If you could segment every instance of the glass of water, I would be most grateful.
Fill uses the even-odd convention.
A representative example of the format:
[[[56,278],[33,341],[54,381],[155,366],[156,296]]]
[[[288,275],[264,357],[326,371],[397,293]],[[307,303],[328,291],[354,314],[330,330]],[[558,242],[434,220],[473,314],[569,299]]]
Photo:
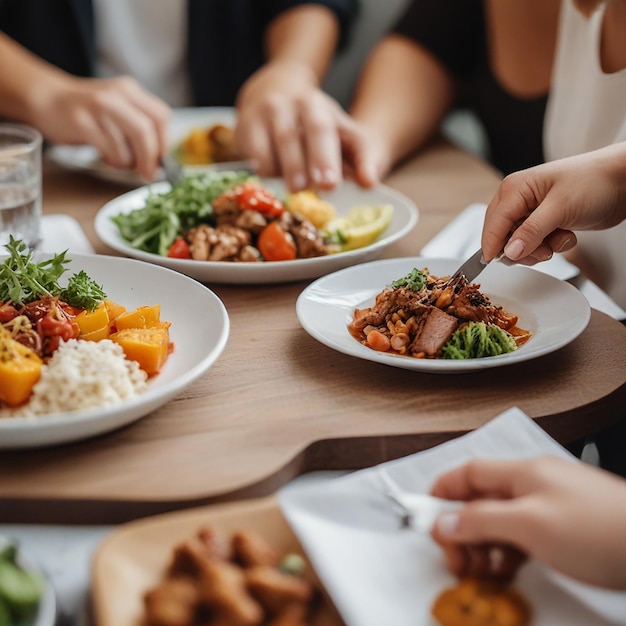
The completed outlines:
[[[0,123],[0,246],[4,246],[9,240],[10,236],[23,241],[31,248],[36,248],[40,241],[41,207],[41,160],[42,138],[40,133],[35,129],[25,125],[9,123]],[[0,247],[0,253],[5,253],[4,249]]]

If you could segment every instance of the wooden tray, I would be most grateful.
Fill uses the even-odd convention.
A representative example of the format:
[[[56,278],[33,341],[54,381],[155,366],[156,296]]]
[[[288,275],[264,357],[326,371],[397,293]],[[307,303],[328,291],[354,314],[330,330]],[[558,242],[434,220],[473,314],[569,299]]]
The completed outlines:
[[[275,498],[266,498],[241,502],[209,506],[156,516],[122,525],[105,538],[96,551],[92,563],[92,601],[95,626],[140,626],[143,609],[142,597],[145,592],[160,581],[171,554],[172,547],[191,536],[203,525],[210,524],[218,531],[230,534],[238,530],[250,529],[259,534],[280,551],[304,553],[298,541],[283,516]],[[324,595],[321,605],[317,609],[311,626],[342,626],[343,622],[328,598]],[[318,579],[314,577],[317,584],[321,590]]]

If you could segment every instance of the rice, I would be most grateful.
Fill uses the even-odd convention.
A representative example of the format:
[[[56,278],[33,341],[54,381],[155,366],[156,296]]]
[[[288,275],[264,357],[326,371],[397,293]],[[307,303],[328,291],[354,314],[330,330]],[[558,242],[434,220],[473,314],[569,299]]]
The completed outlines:
[[[48,414],[82,410],[94,407],[106,407],[117,404],[141,393],[147,389],[147,375],[139,366],[137,362],[128,360],[119,344],[107,339],[96,342],[72,339],[61,344],[47,364],[43,366],[40,379],[35,385],[29,402],[21,407],[0,410],[0,417],[34,417]]]

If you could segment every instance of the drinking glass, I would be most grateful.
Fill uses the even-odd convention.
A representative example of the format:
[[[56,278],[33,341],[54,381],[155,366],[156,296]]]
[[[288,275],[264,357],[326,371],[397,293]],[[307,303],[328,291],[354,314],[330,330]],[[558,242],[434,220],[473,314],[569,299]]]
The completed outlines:
[[[15,239],[19,239],[32,248],[36,248],[40,241],[41,205],[41,154],[42,138],[40,133],[35,129],[25,125],[9,123],[0,123],[0,247],[7,244],[11,234]]]

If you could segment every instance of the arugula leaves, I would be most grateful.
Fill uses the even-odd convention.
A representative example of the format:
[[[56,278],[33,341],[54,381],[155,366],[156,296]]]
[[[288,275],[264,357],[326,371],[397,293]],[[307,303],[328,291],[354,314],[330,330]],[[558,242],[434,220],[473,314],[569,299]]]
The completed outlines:
[[[61,288],[58,281],[67,269],[65,266],[71,261],[66,257],[68,250],[40,262],[34,262],[33,251],[22,241],[10,236],[9,244],[4,245],[10,256],[0,264],[0,302],[10,301],[16,306],[22,306],[46,296],[59,296],[71,306],[92,311],[100,305],[106,297],[104,291],[82,270],[71,277],[66,289]]]
[[[215,223],[212,202],[226,191],[252,178],[249,172],[225,172],[186,176],[179,181],[172,189],[164,193],[152,193],[148,196],[144,207],[125,214],[121,213],[111,218],[118,228],[121,236],[134,248],[166,257],[169,249],[178,236],[203,223]]]

